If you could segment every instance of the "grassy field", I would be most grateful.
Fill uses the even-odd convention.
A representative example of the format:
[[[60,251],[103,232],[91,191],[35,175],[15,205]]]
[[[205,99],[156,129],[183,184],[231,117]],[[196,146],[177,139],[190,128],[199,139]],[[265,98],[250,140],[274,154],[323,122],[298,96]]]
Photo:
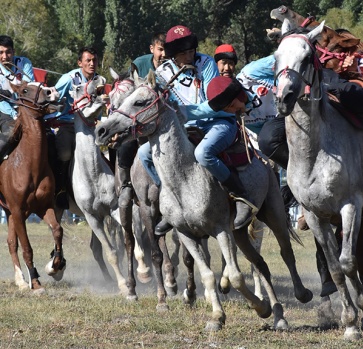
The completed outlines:
[[[266,234],[262,249],[262,254],[270,267],[277,293],[284,306],[286,319],[290,326],[289,331],[277,332],[272,329],[273,319],[260,319],[253,310],[248,309],[245,301],[238,293],[234,292],[227,296],[222,296],[227,318],[225,327],[218,333],[203,332],[211,307],[204,301],[202,285],[198,282],[198,299],[194,308],[188,308],[182,304],[181,295],[185,281],[185,269],[180,265],[178,279],[179,291],[177,297],[167,298],[171,311],[160,313],[156,311],[155,285],[152,283],[145,285],[138,284],[137,290],[139,298],[138,302],[130,303],[120,296],[112,285],[106,285],[89,249],[90,232],[87,226],[76,225],[65,228],[64,246],[67,268],[63,281],[57,283],[45,274],[44,267],[48,260],[53,244],[51,235],[44,224],[28,224],[28,230],[34,252],[36,267],[41,275],[40,279],[47,291],[44,295],[36,296],[30,291],[20,292],[15,285],[13,279],[13,270],[6,242],[6,225],[0,225],[0,254],[1,258],[0,283],[0,348],[139,348],[171,349],[176,348],[214,348],[229,349],[292,348],[363,348],[363,340],[354,343],[343,340],[343,328],[321,329],[318,324],[317,309],[319,302],[320,285],[314,257],[314,243],[310,232],[299,232],[305,247],[293,243],[298,265],[298,269],[305,285],[313,291],[314,299],[308,304],[304,305],[295,300],[291,283],[286,266],[283,264],[275,238],[271,234]],[[246,276],[247,284],[253,287],[248,264],[240,254],[240,266]],[[336,305],[336,320],[339,321],[340,302],[335,294],[333,300]],[[218,257],[213,264],[213,268],[219,276],[220,262]],[[214,255],[220,256],[214,241],[211,246]]]

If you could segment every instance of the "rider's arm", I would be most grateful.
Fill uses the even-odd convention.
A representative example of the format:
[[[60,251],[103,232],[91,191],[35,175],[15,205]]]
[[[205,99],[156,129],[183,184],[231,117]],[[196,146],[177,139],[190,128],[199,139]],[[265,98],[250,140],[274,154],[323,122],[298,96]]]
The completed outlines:
[[[221,111],[216,112],[211,109],[207,101],[204,102],[200,104],[183,105],[180,105],[179,108],[182,114],[186,116],[188,120],[197,120],[211,118],[226,118],[231,117],[232,119],[235,115]]]
[[[33,81],[35,81],[35,80],[32,63],[31,62],[28,58],[24,57],[20,57],[22,58],[23,67],[22,69],[24,73],[23,77],[23,81],[24,80],[28,82]]]

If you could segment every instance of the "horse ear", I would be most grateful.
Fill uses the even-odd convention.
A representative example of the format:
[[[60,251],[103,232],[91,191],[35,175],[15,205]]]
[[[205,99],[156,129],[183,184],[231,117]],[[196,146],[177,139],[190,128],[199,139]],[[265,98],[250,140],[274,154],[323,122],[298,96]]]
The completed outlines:
[[[148,74],[147,77],[147,81],[149,85],[153,88],[157,87],[156,86],[156,77],[155,72],[150,69]]]
[[[288,18],[285,18],[283,21],[281,29],[281,34],[283,35],[293,29],[293,26]]]
[[[324,20],[319,26],[315,28],[307,34],[307,36],[311,42],[312,42],[316,41],[319,36],[322,32],[324,28],[325,22]]]
[[[131,63],[130,72],[130,78],[134,80],[135,85],[138,86],[139,84],[139,76],[137,66],[133,63]]]
[[[360,41],[360,39],[356,38],[343,38],[343,39],[338,42],[338,43],[341,47],[348,48],[354,47],[359,45]]]
[[[109,67],[109,70],[111,75],[114,80],[118,80],[120,77],[118,73],[111,67]]]

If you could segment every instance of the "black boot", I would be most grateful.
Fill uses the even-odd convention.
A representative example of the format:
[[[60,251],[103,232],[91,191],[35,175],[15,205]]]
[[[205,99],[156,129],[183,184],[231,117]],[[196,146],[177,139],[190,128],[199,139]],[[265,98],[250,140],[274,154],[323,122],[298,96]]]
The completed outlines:
[[[236,230],[244,227],[252,221],[253,215],[257,212],[257,208],[250,202],[243,198],[245,192],[242,184],[239,178],[238,173],[232,170],[230,175],[228,179],[221,184],[226,187],[230,194],[236,201],[236,216],[234,222],[234,226]]]
[[[0,133],[0,163],[10,154],[13,149],[13,142],[11,142],[11,138],[9,134],[7,133]]]
[[[155,227],[155,235],[164,235],[173,228],[173,226],[169,224],[166,220],[162,219]]]
[[[288,146],[287,143],[283,143],[279,145],[269,157],[273,161],[284,169],[286,170],[287,169],[289,154]]]
[[[56,175],[55,174],[56,186],[56,204],[59,208],[66,209],[64,210],[69,209],[69,204],[67,194],[66,187],[68,180],[68,173],[69,165],[70,161],[58,161]]]

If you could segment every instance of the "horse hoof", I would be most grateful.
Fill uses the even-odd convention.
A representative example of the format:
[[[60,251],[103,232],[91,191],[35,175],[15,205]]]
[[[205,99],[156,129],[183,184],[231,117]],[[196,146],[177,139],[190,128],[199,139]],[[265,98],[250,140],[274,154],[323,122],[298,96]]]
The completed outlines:
[[[55,270],[53,267],[53,259],[50,261],[49,261],[45,267],[45,272],[50,276],[56,281],[60,281],[63,278],[64,272],[66,268],[66,264],[64,264],[63,268],[58,270]]]
[[[228,278],[222,277],[218,285],[218,289],[220,293],[224,294],[228,294],[230,292],[231,286],[230,282]]]
[[[176,283],[175,285],[168,287],[170,286],[165,286],[165,288],[166,292],[169,297],[173,297],[177,295],[178,287]]]
[[[270,317],[272,313],[272,309],[270,303],[266,300],[264,299],[261,301],[262,303],[263,310],[260,312],[258,314],[260,318],[266,318]]]
[[[204,329],[205,331],[210,332],[214,332],[218,331],[222,329],[222,324],[218,321],[208,321]]]
[[[164,312],[169,311],[169,306],[165,303],[161,303],[163,304],[157,304],[156,308],[157,312]]]
[[[194,292],[189,292],[186,288],[183,293],[183,298],[184,304],[192,306],[195,303],[196,299],[196,293]]]
[[[305,289],[305,291],[302,296],[300,296],[296,295],[296,299],[297,299],[302,303],[304,304],[310,302],[313,298],[313,294],[309,289]]]
[[[128,295],[126,298],[127,300],[131,302],[135,302],[138,301],[138,297],[135,293],[135,295]]]
[[[344,339],[346,340],[350,340],[354,341],[358,340],[362,337],[356,326],[350,326],[352,327],[347,327],[344,334]]]
[[[285,319],[281,319],[274,324],[274,329],[277,330],[281,331],[288,330],[288,323]]]
[[[150,275],[150,271],[145,271],[147,272],[137,272],[137,277],[139,281],[140,282],[144,284],[148,283],[152,280],[152,276]]]
[[[46,291],[44,287],[40,287],[42,288],[35,289],[33,290],[33,294],[37,296],[38,296],[42,295],[46,293]]]

